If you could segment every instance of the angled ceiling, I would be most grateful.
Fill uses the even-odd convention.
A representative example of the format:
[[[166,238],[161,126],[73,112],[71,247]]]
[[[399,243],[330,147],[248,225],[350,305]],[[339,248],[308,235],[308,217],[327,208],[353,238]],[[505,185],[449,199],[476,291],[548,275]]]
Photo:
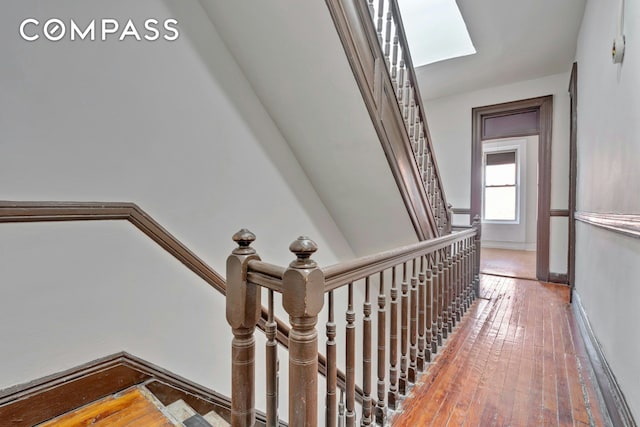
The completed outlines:
[[[538,0],[534,1],[518,0],[456,0],[466,23],[477,53],[473,55],[451,59],[423,66],[416,69],[422,97],[431,99],[569,71],[575,56],[576,42],[586,0]]]

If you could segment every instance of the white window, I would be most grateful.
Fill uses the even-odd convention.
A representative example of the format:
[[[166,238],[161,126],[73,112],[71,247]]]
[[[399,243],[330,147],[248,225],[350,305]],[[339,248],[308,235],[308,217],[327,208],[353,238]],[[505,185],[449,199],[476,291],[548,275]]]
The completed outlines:
[[[518,223],[519,219],[520,192],[519,185],[519,149],[515,147],[488,147],[483,150],[483,221]]]

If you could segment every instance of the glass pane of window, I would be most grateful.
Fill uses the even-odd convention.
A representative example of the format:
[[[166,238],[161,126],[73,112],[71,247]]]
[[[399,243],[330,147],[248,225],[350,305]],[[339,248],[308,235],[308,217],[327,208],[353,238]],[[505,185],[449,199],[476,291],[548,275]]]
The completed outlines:
[[[485,198],[484,202],[485,220],[516,220],[516,188],[515,187],[489,187],[485,188]]]
[[[485,167],[485,186],[506,185],[516,185],[516,164],[502,164],[500,165],[489,165]]]

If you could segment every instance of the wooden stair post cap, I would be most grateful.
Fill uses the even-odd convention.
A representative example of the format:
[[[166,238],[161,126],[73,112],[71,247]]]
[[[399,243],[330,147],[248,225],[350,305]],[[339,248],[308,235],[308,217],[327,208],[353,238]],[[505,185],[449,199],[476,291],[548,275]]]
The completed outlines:
[[[290,264],[291,267],[300,268],[313,268],[317,266],[316,262],[309,257],[319,249],[316,243],[308,237],[304,236],[300,236],[289,245],[289,250],[296,255],[297,259]]]
[[[235,243],[239,244],[237,248],[233,250],[233,254],[252,254],[256,253],[255,249],[251,248],[250,246],[253,241],[255,241],[256,237],[252,232],[245,228],[243,228],[235,233],[232,238]]]

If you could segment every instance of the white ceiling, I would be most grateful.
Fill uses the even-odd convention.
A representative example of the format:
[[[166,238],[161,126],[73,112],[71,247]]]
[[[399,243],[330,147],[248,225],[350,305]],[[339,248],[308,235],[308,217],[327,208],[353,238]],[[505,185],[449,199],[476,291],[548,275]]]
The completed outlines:
[[[569,71],[574,60],[577,36],[587,0],[456,0],[465,21],[477,53],[473,55],[451,59],[423,66],[416,70],[422,96],[427,99],[431,99]]]

